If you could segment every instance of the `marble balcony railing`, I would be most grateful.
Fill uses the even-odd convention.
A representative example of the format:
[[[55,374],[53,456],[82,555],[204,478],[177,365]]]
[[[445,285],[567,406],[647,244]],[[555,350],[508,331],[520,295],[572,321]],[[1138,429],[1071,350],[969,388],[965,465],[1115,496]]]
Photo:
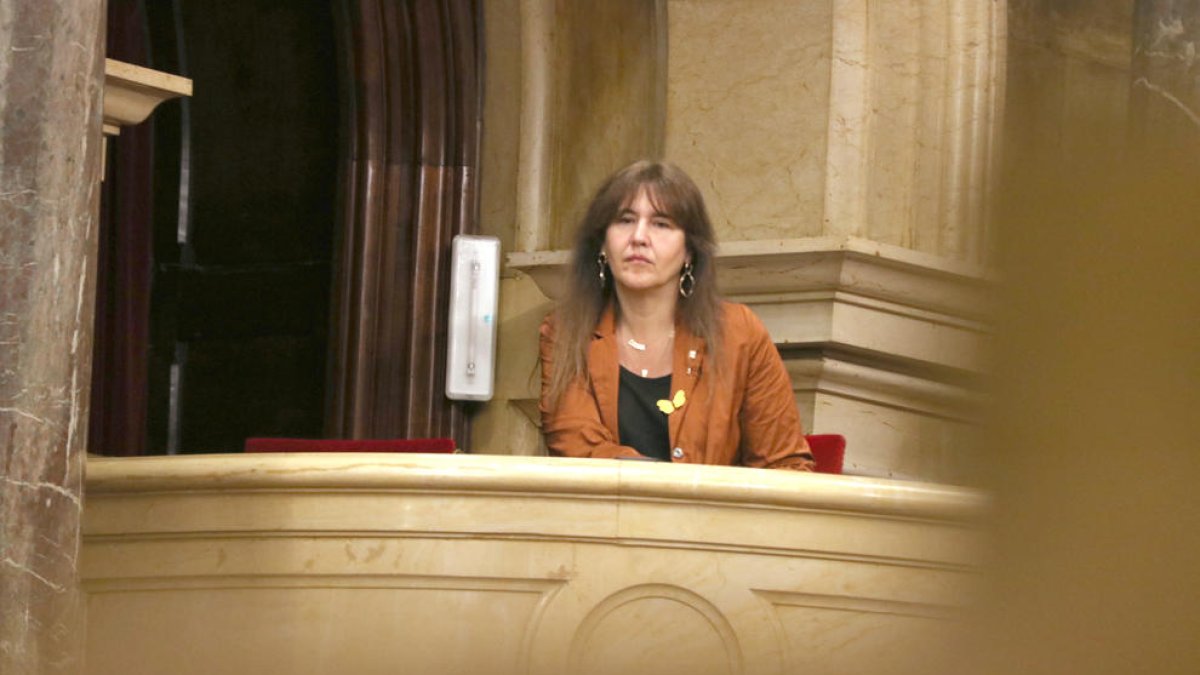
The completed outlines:
[[[736,468],[593,460],[467,455],[287,454],[89,459],[80,574],[88,602],[87,669],[93,673],[140,672],[709,673],[881,672],[945,638],[973,583],[982,534],[976,524],[986,504],[977,492],[929,484]]]

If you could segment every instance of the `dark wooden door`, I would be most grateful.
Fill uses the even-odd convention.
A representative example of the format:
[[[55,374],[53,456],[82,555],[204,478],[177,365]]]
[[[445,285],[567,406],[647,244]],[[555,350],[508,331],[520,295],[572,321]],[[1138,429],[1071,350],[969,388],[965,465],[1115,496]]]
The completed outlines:
[[[478,219],[478,151],[482,104],[482,8],[475,0],[110,0],[110,55],[193,79],[194,97],[162,105],[148,125],[113,142],[103,222],[94,383],[91,450],[101,454],[237,452],[249,436],[411,437],[441,436],[467,442],[466,410],[443,396],[449,253],[454,234],[475,232]]]

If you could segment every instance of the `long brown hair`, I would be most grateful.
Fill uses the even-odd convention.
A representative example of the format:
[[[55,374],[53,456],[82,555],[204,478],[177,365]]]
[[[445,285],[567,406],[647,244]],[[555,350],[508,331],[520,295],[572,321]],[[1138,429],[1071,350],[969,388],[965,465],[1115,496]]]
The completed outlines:
[[[596,192],[579,226],[569,271],[568,289],[557,305],[554,323],[553,371],[550,381],[550,402],[555,405],[569,385],[579,377],[587,378],[587,354],[593,332],[609,302],[619,314],[619,302],[613,288],[612,273],[608,272],[606,282],[600,281],[598,257],[608,228],[643,188],[656,210],[669,216],[684,231],[686,244],[693,265],[694,287],[690,297],[680,297],[676,307],[677,317],[693,334],[706,341],[706,361],[715,368],[720,351],[720,299],[717,289],[714,266],[716,239],[700,191],[685,171],[670,163],[642,160],[621,169],[606,180]]]

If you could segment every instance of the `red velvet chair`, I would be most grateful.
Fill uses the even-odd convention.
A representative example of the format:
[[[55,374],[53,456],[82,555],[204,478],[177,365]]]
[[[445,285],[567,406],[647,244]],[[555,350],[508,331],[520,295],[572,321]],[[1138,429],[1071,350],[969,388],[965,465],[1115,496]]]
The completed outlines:
[[[816,472],[832,474],[841,474],[843,469],[844,452],[846,443],[845,436],[834,434],[814,434],[805,436],[816,462]]]
[[[249,438],[245,441],[244,452],[386,452],[409,453],[437,453],[448,454],[456,451],[453,439],[445,438],[356,440],[330,439],[262,438]]]

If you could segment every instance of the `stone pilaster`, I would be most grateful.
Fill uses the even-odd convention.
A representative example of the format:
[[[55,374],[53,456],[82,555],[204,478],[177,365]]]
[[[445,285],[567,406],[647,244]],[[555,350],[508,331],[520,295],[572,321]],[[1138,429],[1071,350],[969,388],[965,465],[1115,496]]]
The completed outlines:
[[[81,666],[83,622],[76,582],[91,354],[98,189],[102,164],[101,120],[104,2],[93,0],[0,0],[0,472],[0,671],[8,674],[77,672]]]

